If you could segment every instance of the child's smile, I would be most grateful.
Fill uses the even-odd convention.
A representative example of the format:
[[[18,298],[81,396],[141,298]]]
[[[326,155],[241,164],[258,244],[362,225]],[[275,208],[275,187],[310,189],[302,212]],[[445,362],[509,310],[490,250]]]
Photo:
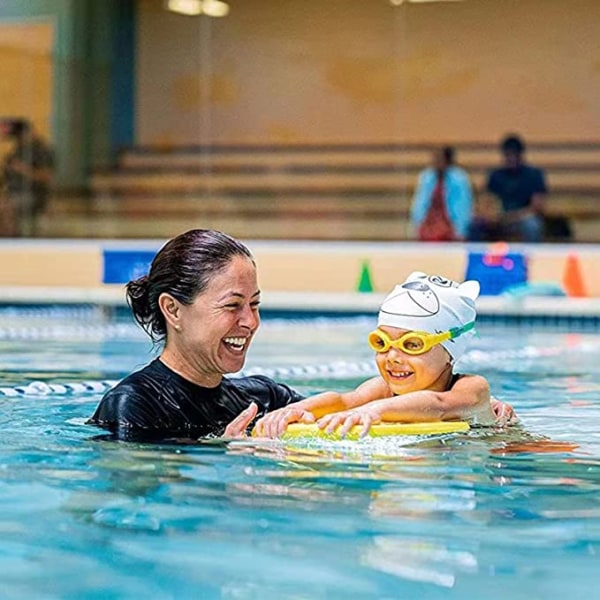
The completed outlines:
[[[392,347],[386,352],[378,353],[375,358],[380,373],[394,395],[399,395],[418,390],[427,389],[444,389],[446,384],[442,375],[450,369],[450,359],[445,349],[440,345],[436,345],[426,352],[418,355],[410,355],[397,348]],[[409,331],[407,330],[384,326],[380,328],[393,340],[398,339]]]

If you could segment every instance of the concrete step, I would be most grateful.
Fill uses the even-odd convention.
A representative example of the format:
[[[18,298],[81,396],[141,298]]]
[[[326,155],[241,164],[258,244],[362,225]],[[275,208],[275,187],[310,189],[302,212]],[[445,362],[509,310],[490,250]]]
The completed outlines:
[[[173,194],[184,195],[205,193],[253,196],[276,194],[284,196],[333,195],[341,196],[405,194],[412,195],[416,181],[416,174],[404,172],[374,173],[357,172],[339,173],[294,173],[270,172],[221,174],[205,173],[183,173],[164,171],[143,173],[122,171],[106,174],[95,174],[91,180],[92,190],[95,196],[118,195],[158,195]],[[549,173],[547,177],[549,189],[554,193],[596,197],[600,197],[600,170],[583,172],[561,171]],[[487,175],[483,173],[472,178],[473,187],[479,192],[485,190]]]
[[[150,215],[117,218],[110,214],[88,216],[73,214],[59,217],[46,214],[40,217],[36,231],[37,237],[127,238],[170,237],[193,227],[220,229],[240,238],[269,239],[360,240],[399,240],[408,238],[408,222],[404,219],[377,219],[371,220],[344,218],[321,218],[317,216],[279,216],[273,215],[269,218],[252,216],[218,215],[199,216],[195,218],[177,215],[157,217]]]

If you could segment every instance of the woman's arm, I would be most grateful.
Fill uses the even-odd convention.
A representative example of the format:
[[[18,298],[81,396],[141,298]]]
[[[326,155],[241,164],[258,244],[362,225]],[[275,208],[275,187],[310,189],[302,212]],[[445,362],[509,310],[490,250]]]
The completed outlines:
[[[478,424],[491,425],[495,423],[496,418],[491,406],[489,385],[486,379],[477,375],[467,375],[460,378],[449,391],[441,392],[422,390],[370,402],[353,410],[347,410],[341,413],[328,415],[319,420],[319,426],[331,434],[340,426],[339,434],[344,435],[355,425],[363,425],[363,435],[367,433],[371,425],[382,421],[395,422],[418,422],[465,419]]]
[[[318,418],[328,414],[348,410],[370,402],[376,399],[388,396],[390,392],[388,387],[381,377],[375,377],[363,383],[351,392],[341,393],[333,391],[328,391],[305,399],[269,413],[257,421],[255,428],[256,435],[264,437],[276,437],[282,434],[289,423],[298,422],[313,422]]]

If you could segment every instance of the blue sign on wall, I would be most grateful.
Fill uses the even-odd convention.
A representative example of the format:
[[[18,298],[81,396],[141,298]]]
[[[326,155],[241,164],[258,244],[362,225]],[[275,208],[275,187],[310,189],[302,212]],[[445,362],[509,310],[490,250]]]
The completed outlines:
[[[502,293],[507,289],[513,286],[526,283],[528,279],[527,261],[525,256],[519,253],[494,254],[490,253],[469,253],[468,262],[465,279],[474,279],[479,281],[481,289],[481,295],[497,295]]]
[[[156,251],[140,250],[103,250],[103,283],[108,284],[123,284],[148,273],[152,261],[156,254]]]

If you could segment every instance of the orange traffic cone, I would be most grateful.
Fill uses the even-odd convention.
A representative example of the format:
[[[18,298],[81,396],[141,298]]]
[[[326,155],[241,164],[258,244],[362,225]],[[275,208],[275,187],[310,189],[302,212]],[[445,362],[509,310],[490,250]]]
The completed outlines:
[[[576,254],[569,254],[567,256],[563,272],[562,282],[565,293],[570,297],[585,297],[588,295],[586,291],[580,267],[579,258]]]

